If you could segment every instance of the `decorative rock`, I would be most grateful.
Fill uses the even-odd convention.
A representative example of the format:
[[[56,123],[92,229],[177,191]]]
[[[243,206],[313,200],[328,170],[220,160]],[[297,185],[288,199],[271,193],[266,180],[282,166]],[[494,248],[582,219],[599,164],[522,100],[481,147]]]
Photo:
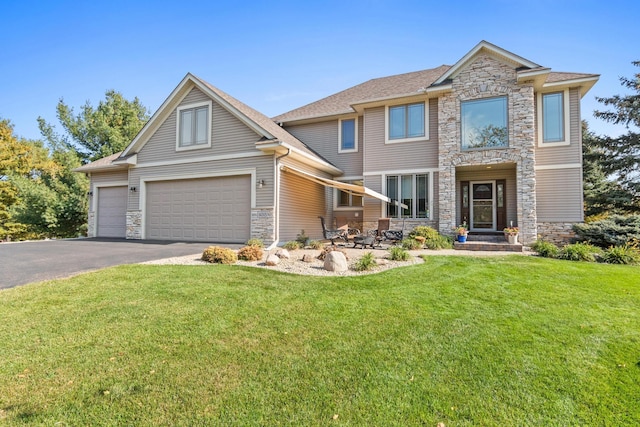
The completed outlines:
[[[389,260],[388,259],[378,258],[375,261],[377,265],[382,266],[380,265],[385,265],[389,264]]]
[[[302,261],[307,263],[311,263],[314,262],[315,258],[311,255],[310,254],[306,254],[302,257]]]
[[[273,254],[272,254],[268,256],[265,262],[265,265],[270,266],[275,266],[279,264],[280,262],[280,258],[277,256]]]
[[[290,255],[287,249],[279,249],[276,253],[275,255],[279,258],[282,259],[290,259]]]
[[[338,272],[347,271],[348,269],[347,261],[345,256],[342,252],[336,251],[332,251],[327,254],[324,261],[324,269],[328,271]]]
[[[423,246],[426,240],[426,238],[422,236],[415,236],[414,239],[415,240],[419,242],[420,242]]]

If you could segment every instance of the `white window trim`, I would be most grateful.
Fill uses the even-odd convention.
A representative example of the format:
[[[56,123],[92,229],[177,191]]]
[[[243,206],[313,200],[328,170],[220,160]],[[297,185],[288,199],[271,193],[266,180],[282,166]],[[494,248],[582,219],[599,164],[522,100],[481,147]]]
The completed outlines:
[[[352,117],[347,117],[339,119],[338,124],[338,153],[351,153],[358,152],[358,119],[357,115]],[[354,120],[354,136],[355,140],[354,149],[342,149],[342,122],[345,120]]]
[[[339,193],[341,190],[337,188],[333,188],[333,211],[362,211],[364,208],[364,197],[362,197],[363,205],[359,207],[349,206],[338,206]],[[345,177],[340,177],[340,179],[336,179],[337,181],[344,182],[348,182],[358,180],[364,181],[363,176],[349,176]]]
[[[176,151],[184,151],[208,148],[212,147],[211,146],[212,110],[212,100],[195,103],[179,106],[176,110]],[[205,106],[208,106],[207,115],[207,144],[199,144],[187,146],[180,146],[180,127],[181,125],[180,114],[182,110],[192,109]]]
[[[565,89],[561,90],[554,90],[537,93],[537,111],[538,147],[546,147],[565,146],[570,145],[571,138],[570,129],[571,128],[570,121],[570,108],[569,89]],[[553,93],[557,93],[562,91],[563,95],[564,125],[564,141],[552,142],[544,142],[543,121],[543,95]]]
[[[433,201],[434,195],[433,191],[434,186],[433,182],[434,170],[406,170],[402,171],[387,171],[381,174],[381,182],[382,194],[387,195],[387,182],[386,180],[387,176],[414,175],[428,175],[428,193],[429,197],[428,204],[429,214],[426,218],[408,217],[404,219],[419,220],[433,220]],[[385,218],[387,212],[386,207],[386,203],[381,203],[381,218]],[[395,217],[395,219],[403,219],[399,217]],[[415,185],[414,187],[414,194],[415,192]]]
[[[429,99],[426,99],[422,101],[413,102],[409,102],[387,105],[385,107],[385,144],[392,144],[409,142],[424,141],[429,141]],[[407,105],[417,104],[418,103],[424,103],[424,129],[425,135],[418,137],[395,139],[389,139],[389,109],[392,107]]]

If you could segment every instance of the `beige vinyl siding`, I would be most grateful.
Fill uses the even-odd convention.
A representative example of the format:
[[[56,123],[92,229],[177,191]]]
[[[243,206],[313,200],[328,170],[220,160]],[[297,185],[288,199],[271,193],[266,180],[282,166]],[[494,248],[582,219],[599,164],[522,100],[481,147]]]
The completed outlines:
[[[368,197],[364,197],[364,201],[363,222],[375,222],[384,215],[382,214],[384,203],[380,200]],[[373,175],[371,176],[365,176],[364,182],[365,186],[377,192],[382,193],[382,175]]]
[[[100,172],[92,173],[90,178],[92,187],[97,184],[98,185],[105,183],[120,181],[127,181],[128,177],[128,170],[124,169],[125,170],[121,170],[110,172]]]
[[[573,168],[569,169],[536,170],[536,184],[537,222],[578,222],[583,220],[582,179],[582,172],[581,168]]]
[[[582,156],[581,141],[580,100],[580,92],[578,88],[569,89],[570,127],[570,145],[542,147],[538,144],[538,137],[537,133],[541,130],[536,129],[536,165],[571,164],[581,163]],[[536,111],[536,115],[540,112]]]
[[[258,151],[254,144],[261,138],[255,132],[213,100],[212,107],[212,116],[211,147],[184,151],[176,151],[176,136],[177,116],[175,108],[138,153],[138,164],[141,165],[145,163],[190,158],[196,159],[202,157],[224,155]],[[178,106],[211,100],[208,96],[198,89],[194,87]]]
[[[260,155],[262,156],[212,161],[196,162],[162,166],[144,167],[135,167],[130,170],[129,186],[141,187],[141,179],[150,180],[161,178],[166,180],[171,179],[180,179],[196,177],[202,177],[221,175],[236,175],[235,171],[249,169],[256,169],[256,180],[265,179],[265,187],[256,190],[256,207],[272,207],[274,203],[274,155]],[[140,209],[139,201],[140,191],[130,195],[129,210],[135,210]]]
[[[281,243],[294,240],[303,228],[306,234],[312,239],[323,239],[322,227],[318,216],[326,216],[325,206],[326,202],[326,191],[324,186],[287,172],[280,171],[280,228],[279,237]]]
[[[338,153],[338,142],[339,120],[334,120],[288,127],[285,129],[297,138],[302,141],[327,160],[337,167],[344,171],[344,176],[361,176],[363,168],[363,117],[358,117],[358,151],[353,153]]]
[[[501,180],[502,179],[506,180],[507,224],[513,221],[514,226],[517,225],[517,186],[515,169],[506,170],[484,171],[460,171],[456,172],[456,209],[457,215],[456,222],[461,224],[462,220],[460,216],[461,209],[460,192],[460,181],[469,181],[476,182]]]
[[[364,159],[365,163],[364,172],[375,171],[410,169],[438,168],[438,122],[437,99],[430,99],[429,104],[429,140],[423,140],[412,142],[404,142],[385,144],[385,107],[366,109],[364,116],[365,123],[364,128]]]

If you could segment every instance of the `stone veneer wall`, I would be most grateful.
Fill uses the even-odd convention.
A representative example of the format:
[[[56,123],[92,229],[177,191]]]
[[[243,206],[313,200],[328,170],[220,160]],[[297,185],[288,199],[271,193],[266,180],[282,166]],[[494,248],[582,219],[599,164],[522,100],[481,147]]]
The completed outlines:
[[[269,245],[275,240],[275,223],[274,208],[253,208],[251,212],[251,238],[261,239],[267,247]]]
[[[142,239],[142,213],[139,209],[134,211],[127,211],[126,218],[126,239]]]
[[[535,184],[535,109],[535,98],[532,84],[517,84],[515,68],[506,64],[486,54],[480,54],[452,80],[452,92],[446,94],[439,99],[439,202],[439,232],[450,235],[458,220],[456,209],[456,198],[458,194],[456,175],[456,168],[460,166],[489,165],[504,163],[516,163],[517,219],[522,242],[529,243],[535,240],[537,235],[537,222]],[[494,149],[471,150],[461,151],[461,135],[460,106],[462,101],[493,97],[508,96],[508,119],[509,147]]]
[[[542,222],[538,224],[538,233],[539,237],[546,241],[548,241],[560,246],[571,243],[572,239],[576,237],[576,233],[572,229],[574,223],[554,222]]]
[[[90,237],[96,237],[96,231],[95,212],[93,211],[89,211],[88,214],[88,223],[87,236]]]
[[[403,225],[403,220],[394,218],[390,220],[390,230],[403,230],[406,237],[416,226],[429,226],[437,230],[437,222],[433,220],[425,219],[411,219],[407,218]],[[370,230],[374,230],[378,228],[378,221],[363,221],[363,232],[367,233],[366,232]]]

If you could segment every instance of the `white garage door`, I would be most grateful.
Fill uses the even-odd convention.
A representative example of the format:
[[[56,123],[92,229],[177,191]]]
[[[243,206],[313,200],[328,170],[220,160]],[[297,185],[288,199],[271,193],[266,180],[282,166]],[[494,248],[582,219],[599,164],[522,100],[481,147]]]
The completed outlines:
[[[251,183],[250,176],[243,176],[223,177],[169,181],[148,182],[146,188],[146,239],[242,243],[250,238],[250,211]]]
[[[126,186],[119,186],[115,187],[103,187],[98,189],[97,227],[97,237],[115,237],[122,238],[126,237],[126,215],[128,191]]]

